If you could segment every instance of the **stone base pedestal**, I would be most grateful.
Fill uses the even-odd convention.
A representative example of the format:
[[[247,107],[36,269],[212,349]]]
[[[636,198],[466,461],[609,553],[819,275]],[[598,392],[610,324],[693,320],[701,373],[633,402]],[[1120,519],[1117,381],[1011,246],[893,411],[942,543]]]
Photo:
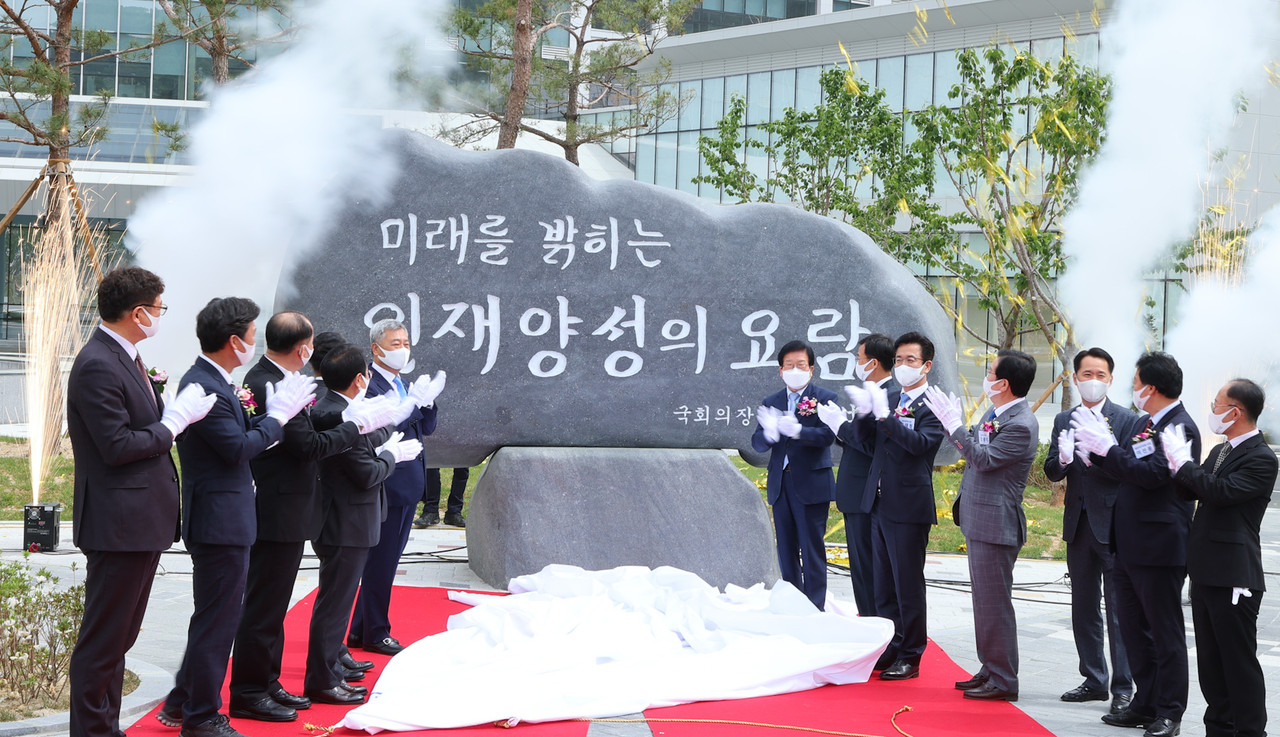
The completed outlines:
[[[779,575],[771,524],[759,492],[720,450],[506,447],[495,452],[478,483],[469,507],[466,534],[471,569],[486,583],[503,589],[512,577],[536,572],[551,563],[576,565],[592,571],[626,565],[671,566],[694,572],[717,588],[732,583],[746,587],[762,581],[771,587]]]

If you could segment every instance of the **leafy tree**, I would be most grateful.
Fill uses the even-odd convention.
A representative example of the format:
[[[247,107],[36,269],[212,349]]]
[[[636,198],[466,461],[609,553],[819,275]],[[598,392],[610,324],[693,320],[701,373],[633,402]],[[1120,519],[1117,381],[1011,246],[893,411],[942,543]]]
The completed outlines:
[[[233,60],[251,68],[255,66],[247,51],[263,44],[287,41],[297,32],[287,21],[292,0],[156,0],[168,20],[160,25],[159,31],[181,36],[210,55],[213,83],[219,87],[230,80],[230,65]],[[253,24],[251,32],[246,32],[248,17],[255,17],[262,22]]]
[[[453,133],[454,141],[470,141],[500,129],[500,148],[514,146],[516,130],[537,136],[561,147],[567,160],[577,164],[579,147],[587,143],[611,141],[630,132],[646,130],[678,113],[679,99],[659,86],[669,77],[669,64],[659,62],[650,73],[638,73],[635,66],[655,53],[657,45],[671,33],[676,33],[698,0],[486,0],[479,5],[459,6],[450,17],[449,31],[458,38],[459,50],[497,86],[504,88],[499,99],[482,102],[474,113],[476,119]],[[583,113],[604,105],[630,108],[631,112],[608,123],[587,123],[582,120]],[[548,58],[543,52],[556,29],[568,34],[568,52],[561,58]],[[565,126],[563,136],[522,122],[524,116],[563,119]]]
[[[958,194],[963,210],[951,220],[962,227],[977,228],[987,242],[983,250],[932,252],[916,249],[905,253],[910,258],[937,267],[978,295],[979,304],[996,318],[998,339],[990,342],[966,325],[971,335],[993,347],[1010,347],[1019,336],[1039,332],[1056,357],[1067,363],[1077,350],[1075,338],[1054,288],[1054,280],[1064,265],[1059,220],[1074,202],[1079,174],[1096,154],[1102,142],[1109,91],[1109,79],[1065,56],[1046,63],[1023,51],[1009,53],[993,45],[981,51],[965,50],[957,53],[960,82],[949,91],[949,104],[932,106],[911,116],[920,141],[932,149],[939,165]]]

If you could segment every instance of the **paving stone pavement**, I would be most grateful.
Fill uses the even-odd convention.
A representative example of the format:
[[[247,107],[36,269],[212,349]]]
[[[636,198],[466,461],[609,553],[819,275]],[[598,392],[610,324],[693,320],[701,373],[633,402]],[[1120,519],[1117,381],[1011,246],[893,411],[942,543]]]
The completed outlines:
[[[1136,737],[1140,732],[1112,728],[1099,721],[1107,703],[1067,704],[1057,697],[1081,682],[1070,626],[1069,590],[1064,562],[1020,560],[1015,567],[1015,606],[1019,627],[1021,694],[1016,705],[1056,735],[1090,737]],[[173,673],[177,670],[186,639],[186,625],[192,609],[190,595],[190,561],[180,544],[162,557],[142,631],[130,656]],[[963,669],[976,670],[966,557],[931,553],[927,559],[930,635]],[[463,530],[441,527],[413,532],[399,571],[397,584],[492,590],[470,571],[465,561],[465,536]],[[1259,655],[1268,683],[1268,712],[1280,716],[1280,603],[1275,592],[1280,591],[1280,511],[1268,514],[1263,523],[1264,566],[1270,591],[1262,600],[1259,621]],[[61,531],[63,543],[57,552],[32,554],[33,565],[47,567],[67,582],[83,575],[84,559],[70,544],[70,524]],[[1204,707],[1196,679],[1196,655],[1189,607],[1184,607],[1191,666],[1190,701],[1181,734],[1198,737],[1206,734],[1201,719]],[[19,523],[0,523],[0,558],[9,560],[21,558],[22,531]],[[632,737],[652,734],[644,725],[599,724],[592,727],[590,737]],[[317,585],[316,559],[307,557],[294,586],[295,602]],[[840,599],[853,600],[848,577],[834,570],[829,590]]]

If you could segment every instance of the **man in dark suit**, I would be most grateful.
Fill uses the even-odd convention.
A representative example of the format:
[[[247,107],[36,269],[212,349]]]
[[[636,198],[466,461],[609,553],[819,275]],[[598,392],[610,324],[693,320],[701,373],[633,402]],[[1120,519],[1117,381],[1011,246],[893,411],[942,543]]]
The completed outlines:
[[[804,593],[820,611],[824,607],[827,589],[825,543],[826,522],[834,495],[834,482],[830,449],[835,436],[819,419],[816,406],[838,399],[834,392],[812,384],[815,355],[813,349],[802,341],[791,341],[782,346],[778,354],[779,372],[786,388],[766,397],[757,412],[758,425],[751,440],[756,452],[771,451],[767,480],[767,497],[773,511],[777,551],[782,578]]]
[[[318,527],[316,490],[319,460],[350,448],[363,432],[371,432],[391,421],[391,406],[385,402],[360,402],[346,408],[347,419],[320,433],[314,429],[310,411],[301,411],[286,423],[281,443],[266,450],[250,461],[256,492],[257,536],[250,553],[243,615],[235,639],[230,688],[230,716],[270,721],[290,721],[297,718],[296,710],[310,707],[309,699],[286,692],[279,680],[284,640],[283,624],[306,541]],[[275,314],[265,325],[266,352],[244,377],[257,406],[266,406],[267,387],[303,369],[311,355],[314,331],[309,320],[298,311]],[[346,667],[361,672],[373,668],[372,662],[353,660],[344,653]]]
[[[1131,703],[1134,687],[1119,625],[1119,604],[1115,591],[1114,556],[1110,549],[1113,508],[1124,484],[1091,462],[1084,451],[1076,449],[1070,420],[1073,409],[1056,415],[1044,466],[1046,477],[1052,481],[1066,480],[1063,538],[1067,545],[1067,567],[1071,584],[1072,625],[1083,683],[1061,695],[1061,700],[1069,702],[1105,701],[1110,696],[1112,713],[1119,713]],[[1115,360],[1102,348],[1095,347],[1079,352],[1074,359],[1074,381],[1083,406],[1096,414],[1109,428],[1127,429],[1138,416],[1105,398],[1112,381]],[[1112,665],[1109,679],[1104,643],[1104,627],[1101,603],[1106,598],[1106,631]]]
[[[835,501],[844,518],[852,588],[859,613],[863,616],[876,615],[874,593],[870,514],[863,509],[863,502],[874,451],[875,436],[871,435],[863,442],[854,438],[852,424],[847,421],[844,411],[834,404],[823,404],[818,407],[820,419],[831,428],[842,451],[836,482]],[[892,378],[894,355],[893,340],[879,333],[863,336],[856,346],[857,364],[854,371],[865,384],[873,384],[887,391],[898,388]]]
[[[979,422],[965,430],[963,409],[959,401],[930,386],[924,398],[966,463],[954,507],[955,518],[965,537],[971,583],[976,649],[982,668],[969,679],[956,684],[968,699],[1016,701],[1019,693],[1017,625],[1012,600],[1013,567],[1026,538],[1026,521],[1022,506],[1027,478],[1038,448],[1038,423],[1026,399],[1036,373],[1035,361],[1027,354],[1012,350],[1000,350],[984,381],[983,390],[994,406]]]
[[[340,673],[339,663],[344,655],[342,640],[369,549],[377,543],[387,506],[383,483],[399,462],[410,460],[421,452],[421,443],[417,439],[401,440],[384,430],[354,439],[350,447],[321,461],[321,489],[317,531],[311,541],[320,560],[319,587],[311,618],[304,692],[310,698],[321,703],[350,704],[363,702],[365,688],[349,685]],[[369,381],[363,351],[351,345],[333,349],[325,358],[322,371],[330,390],[313,411],[315,427],[323,432],[340,427],[355,398],[366,390]]]
[[[417,505],[423,497],[425,486],[425,459],[421,456],[397,464],[395,471],[385,484],[388,508],[377,545],[368,553],[346,645],[382,654],[393,655],[404,648],[391,634],[389,612],[391,593],[396,569],[408,539]],[[437,421],[436,398],[443,389],[445,381],[444,371],[429,380],[422,378],[407,388],[399,374],[409,364],[410,348],[409,333],[402,323],[389,319],[376,322],[370,330],[371,349],[373,357],[372,370],[367,392],[372,397],[387,395],[400,398],[411,411],[394,427],[407,440],[421,440],[435,431]]]
[[[871,516],[876,615],[890,619],[895,624],[895,635],[877,664],[882,680],[902,680],[919,676],[919,664],[927,644],[927,606],[924,566],[930,528],[937,522],[932,481],[933,460],[944,437],[943,426],[923,402],[935,351],[932,341],[918,332],[907,333],[895,340],[894,379],[902,387],[888,392],[874,385],[852,393],[858,416],[852,422],[853,438],[862,443],[875,443],[862,506]]]
[[[249,299],[232,297],[212,299],[197,315],[196,330],[202,353],[181,380],[181,386],[198,385],[217,399],[206,417],[191,426],[177,444],[183,471],[182,500],[182,536],[192,560],[194,605],[183,662],[157,719],[169,726],[182,725],[182,737],[233,737],[238,734],[221,712],[221,690],[241,613],[250,547],[257,537],[254,486],[249,461],[259,453],[282,439],[284,425],[313,399],[311,378],[295,374],[284,378],[269,395],[264,409],[254,406],[248,391],[234,385],[230,372],[249,363],[254,352],[258,306]]]
[[[1237,735],[1241,737],[1260,737],[1266,734],[1266,692],[1264,676],[1257,657],[1257,619],[1265,582],[1261,556],[1260,525],[1268,506],[1277,476],[1277,459],[1256,426],[1265,405],[1264,389],[1248,379],[1235,379],[1220,389],[1211,407],[1210,430],[1227,438],[1212,450],[1201,466],[1193,462],[1191,443],[1183,437],[1182,428],[1166,428],[1162,433],[1162,448],[1180,494],[1198,501],[1190,534],[1189,571],[1200,686],[1207,703],[1204,719],[1207,735]]]
[[[1088,409],[1077,408],[1072,419],[1076,443],[1089,452],[1091,461],[1129,485],[1117,499],[1113,520],[1112,544],[1116,554],[1116,577],[1121,629],[1137,691],[1129,707],[1118,714],[1103,714],[1103,721],[1116,727],[1146,727],[1146,737],[1168,737],[1179,733],[1189,688],[1188,657],[1181,594],[1186,572],[1188,538],[1193,504],[1179,498],[1160,447],[1159,432],[1171,425],[1184,425],[1190,434],[1194,458],[1200,456],[1200,434],[1178,398],[1182,389],[1182,372],[1173,356],[1153,351],[1139,358],[1133,385],[1134,406],[1150,414],[1117,436]]]
[[[207,413],[214,400],[196,386],[181,394],[167,407],[159,395],[160,385],[144,366],[135,344],[155,334],[165,307],[160,300],[165,286],[157,275],[135,266],[109,272],[98,286],[97,306],[102,322],[78,353],[69,376],[67,391],[67,423],[75,461],[73,541],[87,558],[84,608],[77,642],[70,660],[70,734],[74,737],[122,737],[119,720],[125,657],[139,633],[159,557],[177,538],[179,519],[179,481],[170,451],[175,437]]]

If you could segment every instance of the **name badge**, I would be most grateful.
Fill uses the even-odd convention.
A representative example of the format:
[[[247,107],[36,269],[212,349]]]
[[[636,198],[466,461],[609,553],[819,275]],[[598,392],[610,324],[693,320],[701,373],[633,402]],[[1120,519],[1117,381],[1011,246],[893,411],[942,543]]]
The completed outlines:
[[[1133,444],[1133,451],[1136,458],[1140,459],[1152,455],[1155,451],[1155,444],[1153,439],[1147,439]]]
[[[914,430],[915,426],[915,420],[913,417],[909,417],[899,416],[899,420],[906,430]]]
[[[991,432],[984,430],[979,430],[978,435],[978,443],[981,445],[988,445],[990,442]]]

